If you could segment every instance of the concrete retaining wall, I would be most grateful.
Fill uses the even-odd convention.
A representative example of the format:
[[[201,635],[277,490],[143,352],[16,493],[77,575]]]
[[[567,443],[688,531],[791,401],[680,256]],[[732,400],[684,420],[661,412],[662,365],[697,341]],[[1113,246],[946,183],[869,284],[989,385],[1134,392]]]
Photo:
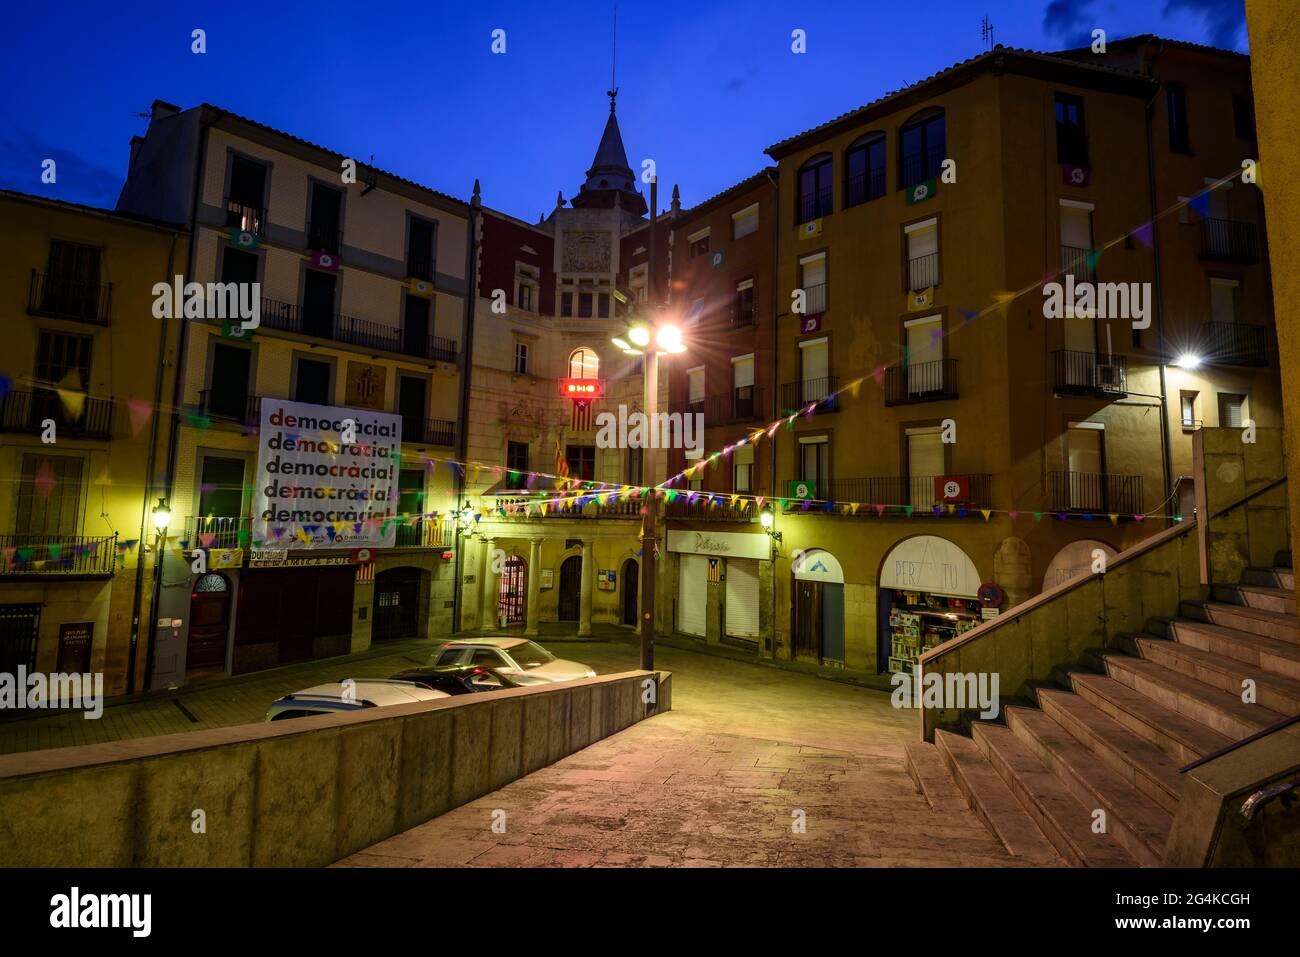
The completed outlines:
[[[540,687],[463,696],[366,711],[0,756],[0,860],[7,866],[170,866],[323,866],[466,803],[671,706],[671,674],[638,671]],[[655,684],[655,702],[645,703],[647,680]]]

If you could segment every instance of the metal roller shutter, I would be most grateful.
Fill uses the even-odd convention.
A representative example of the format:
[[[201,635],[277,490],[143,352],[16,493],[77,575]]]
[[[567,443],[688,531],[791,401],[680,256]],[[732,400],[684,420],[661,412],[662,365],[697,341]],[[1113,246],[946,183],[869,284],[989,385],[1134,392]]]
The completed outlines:
[[[759,584],[758,561],[751,559],[728,559],[726,566],[726,635],[743,638],[757,638],[759,634]]]
[[[679,631],[698,637],[706,637],[706,595],[708,572],[707,557],[700,555],[682,554],[679,559],[679,590],[677,614]]]

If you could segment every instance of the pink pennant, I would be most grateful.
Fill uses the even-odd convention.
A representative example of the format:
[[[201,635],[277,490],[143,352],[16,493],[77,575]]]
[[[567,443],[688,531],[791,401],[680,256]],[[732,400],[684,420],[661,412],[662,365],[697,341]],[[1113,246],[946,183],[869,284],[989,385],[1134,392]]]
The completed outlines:
[[[147,400],[133,398],[127,400],[128,409],[133,437],[138,437],[141,431],[149,421],[152,414],[152,406]]]
[[[48,496],[57,482],[52,469],[48,461],[43,462],[34,479],[34,483],[42,499]]]

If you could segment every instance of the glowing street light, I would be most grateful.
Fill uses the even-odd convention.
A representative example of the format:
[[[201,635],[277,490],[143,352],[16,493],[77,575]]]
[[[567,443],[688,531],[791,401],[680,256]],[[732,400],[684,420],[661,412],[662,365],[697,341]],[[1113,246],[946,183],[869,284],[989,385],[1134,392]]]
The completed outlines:
[[[1176,367],[1191,371],[1196,369],[1200,366],[1202,361],[1201,357],[1192,353],[1184,353],[1177,358],[1173,364]]]

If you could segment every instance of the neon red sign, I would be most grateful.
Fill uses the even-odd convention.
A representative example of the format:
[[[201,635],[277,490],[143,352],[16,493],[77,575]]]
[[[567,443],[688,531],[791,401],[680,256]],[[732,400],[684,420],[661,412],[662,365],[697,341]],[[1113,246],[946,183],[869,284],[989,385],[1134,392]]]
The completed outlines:
[[[605,393],[605,381],[600,379],[567,378],[560,380],[561,394],[567,397],[575,399],[587,399],[603,397]]]

